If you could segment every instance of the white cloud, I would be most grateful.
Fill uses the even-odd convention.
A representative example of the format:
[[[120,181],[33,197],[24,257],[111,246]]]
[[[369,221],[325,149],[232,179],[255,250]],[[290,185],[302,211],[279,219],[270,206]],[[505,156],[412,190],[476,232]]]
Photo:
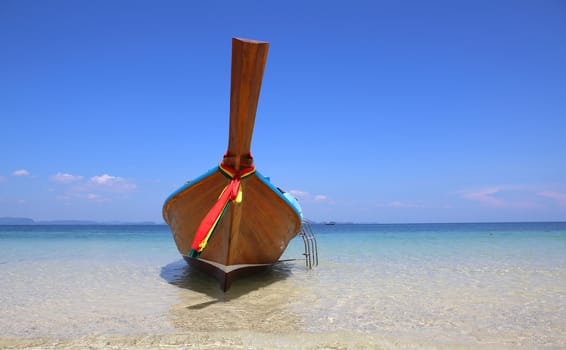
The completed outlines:
[[[93,202],[105,202],[109,201],[109,198],[104,197],[98,194],[93,193],[89,193],[86,195],[86,199]]]
[[[485,205],[495,207],[501,207],[505,205],[505,201],[499,198],[494,197],[505,188],[501,187],[489,187],[464,193],[463,194],[463,198],[470,200],[477,201]]]
[[[87,179],[81,176],[60,172],[50,177],[51,181],[59,183],[68,184],[68,186],[58,188],[53,191],[56,199],[70,204],[75,201],[87,201],[97,203],[109,202],[126,194],[136,189],[136,184],[132,181],[121,177],[105,174],[91,177]]]
[[[97,176],[93,176],[90,180],[92,183],[102,185],[110,185],[115,182],[119,180],[119,177],[111,176],[107,174],[102,174],[104,175]]]
[[[290,190],[289,193],[293,195],[295,197],[299,199],[308,197],[309,195],[309,193],[304,191],[298,190]]]
[[[17,170],[16,169],[13,173],[12,171],[12,176],[28,176],[31,174],[25,169],[21,169]]]
[[[551,191],[544,191],[542,192],[536,193],[540,196],[553,199],[557,201],[558,201],[559,205],[562,206],[566,206],[566,193],[557,192]]]
[[[58,172],[58,173],[54,175],[49,179],[54,182],[67,184],[80,181],[84,178],[81,176],[73,175],[71,174]]]
[[[103,175],[91,177],[89,181],[89,185],[98,189],[114,192],[128,192],[132,191],[136,189],[136,184],[131,181],[121,177],[113,176],[107,174],[103,174]]]
[[[329,200],[328,196],[321,194],[319,194],[313,195],[308,192],[302,190],[298,190],[294,189],[296,190],[290,190],[289,193],[291,194],[296,198],[300,200],[307,201],[313,201],[318,202],[327,201]]]
[[[536,197],[533,192],[533,187],[529,186],[513,185],[502,185],[500,186],[492,186],[470,191],[464,191],[460,193],[463,198],[478,202],[488,207],[499,208],[521,208],[526,209],[540,207],[536,202]]]
[[[84,192],[88,189],[84,188],[75,188],[70,190],[69,190],[62,194],[58,195],[55,197],[57,200],[65,202],[69,204],[76,200],[85,201],[85,200],[90,202],[99,203],[108,202],[112,201],[113,197],[107,193],[103,194],[96,193],[92,192]]]

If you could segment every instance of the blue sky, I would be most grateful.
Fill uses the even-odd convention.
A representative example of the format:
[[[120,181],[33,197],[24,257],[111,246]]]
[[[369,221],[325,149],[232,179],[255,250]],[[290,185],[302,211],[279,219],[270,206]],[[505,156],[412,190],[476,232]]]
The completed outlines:
[[[566,221],[566,1],[283,1],[13,1],[0,1],[0,216],[24,216],[40,220],[75,219],[161,222],[161,207],[166,197],[184,182],[217,165],[227,146],[231,41],[232,36],[269,41],[270,47],[251,147],[258,170],[298,198],[307,217],[315,221],[394,222]]]

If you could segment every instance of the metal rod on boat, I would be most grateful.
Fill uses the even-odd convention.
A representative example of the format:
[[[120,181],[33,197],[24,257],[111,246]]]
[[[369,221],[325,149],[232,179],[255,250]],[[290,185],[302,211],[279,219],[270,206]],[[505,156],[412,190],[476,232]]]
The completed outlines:
[[[318,252],[316,239],[313,229],[312,231],[312,226],[309,225],[307,229],[309,230],[309,239],[311,243],[312,247],[312,253],[311,266],[312,266],[314,262],[314,266],[318,266]]]
[[[316,239],[314,233],[310,224],[308,221],[303,221],[301,226],[300,235],[303,240],[305,252],[303,254],[305,257],[305,264],[307,269],[312,269],[313,265],[318,267],[318,252]]]
[[[305,232],[305,222],[303,222],[302,225],[301,229],[300,234],[303,240],[304,246],[304,251],[303,255],[305,256],[305,260],[306,268],[309,269],[310,269],[309,263],[310,257],[310,246],[307,238]]]

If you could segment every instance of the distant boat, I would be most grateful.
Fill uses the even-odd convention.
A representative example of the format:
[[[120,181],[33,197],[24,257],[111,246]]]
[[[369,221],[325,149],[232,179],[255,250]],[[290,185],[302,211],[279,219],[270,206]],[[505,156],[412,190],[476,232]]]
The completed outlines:
[[[277,188],[256,170],[250,151],[257,106],[269,43],[235,38],[232,41],[232,63],[228,149],[219,165],[196,179],[187,183],[168,197],[163,206],[163,217],[171,228],[178,250],[188,263],[214,276],[225,292],[235,278],[262,269],[278,261],[291,239],[295,237],[301,229],[302,214],[298,203],[293,197]]]
[[[326,225],[334,225],[337,223],[333,221],[327,221],[323,223]]]

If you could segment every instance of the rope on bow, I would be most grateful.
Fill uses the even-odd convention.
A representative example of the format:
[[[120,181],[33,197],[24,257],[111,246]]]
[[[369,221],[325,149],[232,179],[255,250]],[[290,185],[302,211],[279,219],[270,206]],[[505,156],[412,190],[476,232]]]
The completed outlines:
[[[220,163],[218,170],[231,180],[228,185],[224,187],[217,201],[205,216],[198,227],[193,239],[192,246],[189,256],[197,259],[206,247],[209,240],[222,218],[227,209],[232,202],[240,203],[242,200],[241,180],[254,174],[256,170],[254,166],[237,171],[229,166]]]

